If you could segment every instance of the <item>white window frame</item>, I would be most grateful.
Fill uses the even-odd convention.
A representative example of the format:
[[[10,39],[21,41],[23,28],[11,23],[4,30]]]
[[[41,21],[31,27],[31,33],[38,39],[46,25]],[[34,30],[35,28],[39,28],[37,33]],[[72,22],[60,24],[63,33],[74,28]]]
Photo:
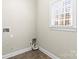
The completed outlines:
[[[77,10],[76,5],[76,0],[74,0],[74,4],[73,9],[74,9],[73,14],[73,23],[74,21],[73,26],[68,26],[70,27],[65,26],[61,27],[62,26],[56,26],[51,24],[51,6],[50,8],[51,4],[51,3],[55,3],[60,0],[52,1],[54,0],[50,0],[49,3],[49,27],[53,29],[53,30],[66,31],[77,31],[77,19],[76,21],[77,16],[76,13],[77,15],[76,11],[77,12],[76,8]]]

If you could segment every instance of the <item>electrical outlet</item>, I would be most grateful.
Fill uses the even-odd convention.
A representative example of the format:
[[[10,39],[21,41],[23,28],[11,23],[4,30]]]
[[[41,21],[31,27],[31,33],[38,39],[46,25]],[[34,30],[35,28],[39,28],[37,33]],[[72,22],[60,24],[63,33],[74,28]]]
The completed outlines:
[[[10,36],[12,39],[14,37],[12,33]]]
[[[59,56],[66,57],[74,57],[72,56],[76,57],[77,55],[76,50],[71,50],[70,52],[64,53],[61,55]]]
[[[75,50],[71,50],[70,53],[76,56],[77,56],[77,52]]]

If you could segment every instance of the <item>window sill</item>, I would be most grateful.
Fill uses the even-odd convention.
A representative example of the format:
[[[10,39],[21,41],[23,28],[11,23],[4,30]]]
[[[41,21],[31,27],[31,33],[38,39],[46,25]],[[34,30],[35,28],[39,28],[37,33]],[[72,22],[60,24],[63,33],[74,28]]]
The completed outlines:
[[[49,27],[53,30],[60,31],[64,31],[73,32],[77,32],[77,29],[72,27],[61,27],[51,26]]]

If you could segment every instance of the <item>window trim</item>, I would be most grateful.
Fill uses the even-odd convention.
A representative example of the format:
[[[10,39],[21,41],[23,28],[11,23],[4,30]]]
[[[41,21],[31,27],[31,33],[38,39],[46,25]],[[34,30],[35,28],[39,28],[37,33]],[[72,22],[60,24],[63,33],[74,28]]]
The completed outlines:
[[[49,28],[53,29],[51,30],[63,31],[76,32],[77,32],[77,24],[76,24],[75,28],[74,26],[65,27],[67,26],[63,27],[65,26],[60,26],[52,25],[51,22],[51,14],[50,9],[51,11],[51,7],[50,4],[51,6],[50,1],[52,2],[52,0],[50,0],[49,3]],[[57,1],[58,0],[54,1],[53,3]],[[77,11],[76,14],[77,16]],[[77,23],[77,19],[76,22]],[[77,1],[76,2],[77,4]],[[76,16],[76,18],[77,18],[77,17]]]

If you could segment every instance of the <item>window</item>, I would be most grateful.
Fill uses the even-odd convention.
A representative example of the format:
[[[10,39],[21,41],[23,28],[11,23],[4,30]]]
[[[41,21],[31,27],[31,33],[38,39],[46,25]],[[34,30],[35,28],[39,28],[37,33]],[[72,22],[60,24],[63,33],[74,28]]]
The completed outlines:
[[[76,31],[76,0],[58,0],[54,2],[51,0],[50,3],[50,11],[49,9],[50,13],[50,27],[54,28],[52,29],[63,30]]]

